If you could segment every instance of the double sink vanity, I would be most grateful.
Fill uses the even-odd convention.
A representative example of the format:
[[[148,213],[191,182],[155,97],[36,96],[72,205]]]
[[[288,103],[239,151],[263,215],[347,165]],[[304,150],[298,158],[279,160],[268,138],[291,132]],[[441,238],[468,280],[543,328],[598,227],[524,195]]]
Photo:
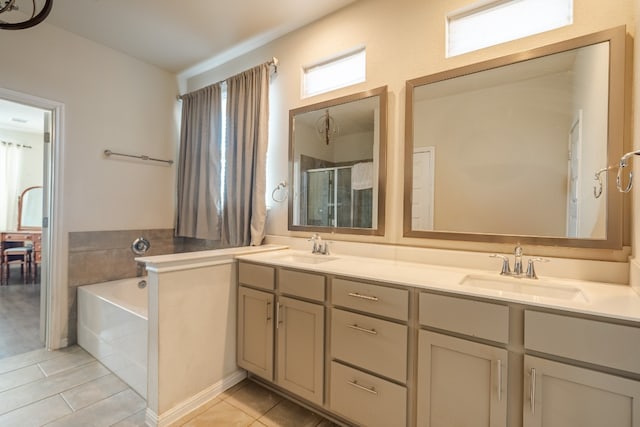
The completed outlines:
[[[640,297],[628,286],[544,277],[537,279],[509,277],[493,272],[353,256],[315,254],[290,249],[238,256],[238,366],[309,406],[348,424],[368,426],[582,426],[640,426]]]
[[[629,286],[536,276],[533,263],[525,274],[519,251],[514,275],[505,267],[494,271],[447,267],[385,259],[328,254],[326,242],[319,252],[282,250],[238,256],[237,363],[255,378],[344,423],[363,426],[640,427],[640,296]],[[387,87],[383,87],[290,110],[288,238],[317,233],[368,236],[349,240],[382,243],[462,250],[502,250],[507,245],[528,245],[536,255],[627,262],[629,213],[612,176],[624,151],[629,119],[625,104],[627,33],[623,26],[522,52],[405,81],[402,237],[387,237],[385,229],[387,190]],[[370,172],[363,181],[361,170]],[[540,257],[525,261],[544,262]]]

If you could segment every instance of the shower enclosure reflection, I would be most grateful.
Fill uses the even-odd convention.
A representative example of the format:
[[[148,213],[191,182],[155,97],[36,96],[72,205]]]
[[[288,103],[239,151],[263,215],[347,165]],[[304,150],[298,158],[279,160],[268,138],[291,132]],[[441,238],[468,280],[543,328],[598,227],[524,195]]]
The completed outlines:
[[[372,161],[351,166],[334,167],[305,170],[302,174],[302,186],[300,207],[305,225],[341,227],[372,228],[372,198],[373,192],[371,183],[365,183],[366,188],[354,188],[352,182],[353,168],[372,166]]]
[[[289,229],[294,230],[327,231],[366,234],[383,234],[383,224],[384,197],[381,190],[384,186],[384,151],[386,143],[386,87],[290,111],[290,180],[293,184],[293,196],[289,201]]]

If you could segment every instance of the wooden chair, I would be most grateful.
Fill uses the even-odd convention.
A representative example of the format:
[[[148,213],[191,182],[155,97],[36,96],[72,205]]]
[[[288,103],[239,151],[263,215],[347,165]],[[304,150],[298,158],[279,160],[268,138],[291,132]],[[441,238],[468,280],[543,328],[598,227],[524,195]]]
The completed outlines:
[[[30,276],[31,270],[31,257],[34,247],[25,245],[25,246],[7,248],[3,252],[2,266],[4,270],[2,277],[5,284],[8,284],[10,273],[10,265],[19,263],[21,266],[21,274],[25,284]]]

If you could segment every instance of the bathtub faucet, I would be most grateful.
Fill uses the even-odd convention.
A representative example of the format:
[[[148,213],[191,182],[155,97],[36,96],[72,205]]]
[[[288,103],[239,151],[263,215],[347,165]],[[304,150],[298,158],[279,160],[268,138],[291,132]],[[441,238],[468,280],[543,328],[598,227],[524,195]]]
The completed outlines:
[[[141,277],[146,275],[146,264],[142,262],[137,262],[136,265],[136,277]]]

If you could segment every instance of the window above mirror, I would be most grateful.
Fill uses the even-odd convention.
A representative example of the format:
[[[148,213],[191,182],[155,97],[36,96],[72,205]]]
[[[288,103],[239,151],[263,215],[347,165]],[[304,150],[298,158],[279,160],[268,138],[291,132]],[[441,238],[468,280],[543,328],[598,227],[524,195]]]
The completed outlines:
[[[605,177],[602,195],[594,191],[596,173],[617,161],[623,150],[624,128],[625,28],[614,29],[481,63],[407,81],[405,169],[404,236],[437,239],[515,243],[598,248],[621,248],[623,241],[623,216],[622,197],[615,189],[615,176]]]
[[[325,232],[371,235],[384,235],[384,225],[387,124],[387,87],[371,90],[291,110],[289,116],[290,133],[289,152],[289,182],[293,183],[293,197],[289,197],[289,230]]]

